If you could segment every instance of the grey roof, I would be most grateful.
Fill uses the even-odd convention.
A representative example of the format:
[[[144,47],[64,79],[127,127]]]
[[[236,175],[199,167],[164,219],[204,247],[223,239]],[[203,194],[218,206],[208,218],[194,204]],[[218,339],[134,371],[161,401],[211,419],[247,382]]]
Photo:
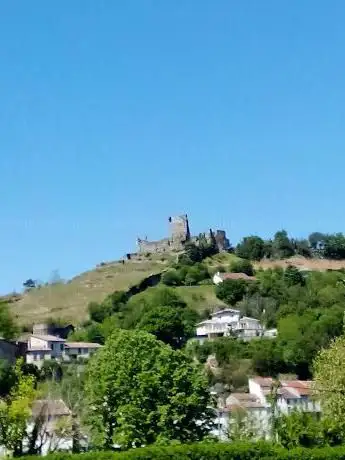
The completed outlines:
[[[31,337],[34,337],[45,341],[56,342],[65,342],[65,340],[59,337],[51,335],[50,335],[32,334]]]
[[[46,400],[36,400],[33,404],[32,410],[32,414],[34,417],[43,416],[45,417],[50,416],[67,416],[72,414],[70,410],[62,399],[56,400],[44,399]]]

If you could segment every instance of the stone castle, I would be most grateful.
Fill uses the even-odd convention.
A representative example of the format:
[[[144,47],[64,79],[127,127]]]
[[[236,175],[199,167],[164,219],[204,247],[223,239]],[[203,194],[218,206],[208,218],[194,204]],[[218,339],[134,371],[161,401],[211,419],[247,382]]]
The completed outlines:
[[[195,236],[191,236],[188,218],[187,214],[179,216],[169,217],[170,235],[166,238],[156,241],[149,241],[147,238],[143,239],[137,238],[138,252],[140,253],[153,253],[176,252],[183,251],[184,247],[187,242],[191,242],[198,244],[199,237]],[[226,232],[223,230],[217,230],[214,233],[211,229],[204,235],[208,241],[213,240],[215,241],[220,252],[228,251],[230,247],[230,243],[226,236]]]

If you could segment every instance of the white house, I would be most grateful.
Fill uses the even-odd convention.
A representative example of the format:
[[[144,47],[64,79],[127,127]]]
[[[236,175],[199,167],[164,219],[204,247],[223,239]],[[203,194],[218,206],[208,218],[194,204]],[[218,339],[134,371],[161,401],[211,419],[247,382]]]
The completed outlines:
[[[239,310],[232,309],[228,309],[221,310],[213,314],[212,313],[212,318],[201,322],[197,325],[196,332],[197,338],[200,340],[210,339],[223,336],[233,336],[245,340],[249,340],[253,338],[263,336],[263,328],[258,319],[242,316],[241,315]]]
[[[90,358],[97,349],[101,348],[101,345],[96,343],[74,342],[69,342],[59,337],[51,335],[40,335],[36,334],[30,336],[27,343],[26,360],[27,363],[34,364],[38,367],[42,367],[45,360],[71,361],[80,358]]]
[[[65,340],[55,336],[51,335],[31,335],[28,340],[28,345],[26,355],[26,362],[35,364],[40,368],[45,360],[49,360],[60,359],[64,352],[64,348]]]
[[[217,285],[222,283],[223,281],[228,280],[238,280],[251,281],[255,281],[256,279],[254,276],[250,276],[244,273],[227,273],[217,272],[213,277],[213,283]]]
[[[102,347],[101,345],[97,343],[75,342],[65,342],[64,360],[75,360],[81,358],[86,359],[91,357],[98,349]]]
[[[271,434],[271,424],[272,410],[270,398],[273,394],[274,385],[276,384],[272,378],[256,377],[248,380],[249,386],[249,393],[233,393],[225,399],[225,403],[219,403],[216,423],[217,428],[214,432],[221,440],[225,440],[231,427],[240,418],[248,430],[254,430],[258,438],[269,438]],[[321,410],[319,402],[312,398],[311,381],[292,380],[279,382],[276,388],[276,396],[277,412],[283,414],[288,414],[293,410],[297,410],[319,414]]]

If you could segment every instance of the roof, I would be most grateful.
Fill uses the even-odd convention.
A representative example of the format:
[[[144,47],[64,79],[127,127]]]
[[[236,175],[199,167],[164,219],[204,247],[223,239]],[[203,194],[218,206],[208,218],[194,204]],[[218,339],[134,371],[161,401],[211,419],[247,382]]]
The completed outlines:
[[[250,276],[245,273],[234,273],[230,272],[232,273],[217,273],[217,277],[218,275],[222,280],[226,280],[230,279],[231,280],[240,280],[255,281],[256,279],[256,277],[254,276]]]
[[[32,334],[31,337],[34,337],[45,341],[58,342],[65,342],[65,340],[60,338],[60,337],[55,336],[51,335],[44,335],[36,334]]]
[[[270,377],[265,378],[263,377],[255,377],[251,380],[253,381],[262,387],[269,388],[271,388],[273,381],[274,380]]]
[[[232,393],[227,400],[227,406],[225,406],[229,408],[230,412],[239,408],[246,409],[250,409],[263,408],[265,407],[259,400],[257,396],[252,394],[246,393]]]
[[[48,416],[67,416],[72,414],[70,410],[62,399],[56,400],[50,400],[46,399],[44,400],[37,400],[33,403],[32,410],[32,414],[34,417],[43,416],[47,417]]]
[[[97,343],[79,342],[66,342],[65,345],[66,348],[99,348],[103,346]]]
[[[219,310],[211,315],[213,316],[217,316],[224,313],[229,313],[240,314],[240,310],[227,308],[225,309]]]

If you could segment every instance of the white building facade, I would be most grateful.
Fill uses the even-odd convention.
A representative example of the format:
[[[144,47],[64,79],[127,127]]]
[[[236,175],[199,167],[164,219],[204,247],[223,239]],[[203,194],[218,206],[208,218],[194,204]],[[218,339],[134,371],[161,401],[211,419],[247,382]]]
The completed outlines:
[[[225,309],[217,312],[212,315],[211,319],[206,320],[201,322],[197,325],[196,332],[197,337],[199,340],[212,339],[223,336],[232,336],[244,340],[248,340],[262,336],[264,332],[263,328],[259,320],[241,315],[239,310],[231,309]]]

